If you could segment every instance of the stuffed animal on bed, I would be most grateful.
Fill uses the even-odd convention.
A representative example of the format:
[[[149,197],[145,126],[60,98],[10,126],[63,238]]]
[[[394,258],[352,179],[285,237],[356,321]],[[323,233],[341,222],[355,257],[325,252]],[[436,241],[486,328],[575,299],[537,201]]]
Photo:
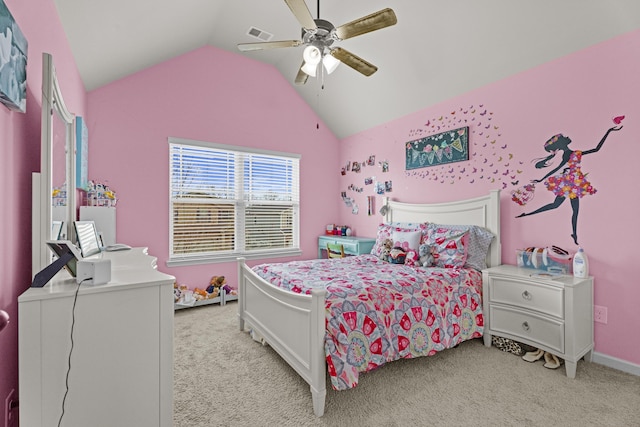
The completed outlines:
[[[389,262],[395,264],[404,264],[406,259],[406,253],[403,249],[402,247],[394,247],[391,251],[389,257]]]
[[[389,257],[392,249],[393,247],[393,241],[390,239],[385,239],[382,243],[382,250],[381,250],[379,258],[384,261],[389,261]]]
[[[418,265],[424,267],[430,267],[435,264],[435,260],[433,254],[433,249],[430,245],[426,244],[421,244],[419,248],[419,256]]]

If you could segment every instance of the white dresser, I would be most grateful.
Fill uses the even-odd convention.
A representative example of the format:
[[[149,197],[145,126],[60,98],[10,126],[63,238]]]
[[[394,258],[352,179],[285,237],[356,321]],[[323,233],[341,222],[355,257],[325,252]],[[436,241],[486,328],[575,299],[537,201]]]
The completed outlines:
[[[32,427],[56,426],[61,415],[71,343],[71,333],[73,321],[73,347],[66,400],[62,425],[82,427],[145,426],[171,426],[173,422],[173,276],[156,271],[156,258],[148,255],[146,248],[135,248],[127,251],[107,252],[94,256],[112,259],[111,281],[104,285],[81,285],[75,308],[75,322],[72,314],[77,283],[64,269],[44,288],[30,288],[19,297],[19,379],[20,425]]]
[[[564,359],[568,378],[575,378],[577,362],[584,356],[587,361],[591,361],[594,344],[593,337],[593,277],[582,279],[571,276],[540,277],[540,272],[530,269],[519,268],[511,265],[502,265],[483,270],[483,305],[485,321],[484,344],[490,348],[492,335],[508,338],[542,349]]]

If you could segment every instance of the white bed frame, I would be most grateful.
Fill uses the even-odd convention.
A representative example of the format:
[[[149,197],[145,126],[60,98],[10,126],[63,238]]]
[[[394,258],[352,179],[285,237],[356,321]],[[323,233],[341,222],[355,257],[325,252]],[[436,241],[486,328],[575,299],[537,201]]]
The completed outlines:
[[[310,386],[315,416],[323,416],[326,396],[326,365],[324,348],[325,326],[325,313],[324,302],[326,290],[314,289],[311,295],[300,295],[277,288],[255,274],[245,263],[245,258],[238,258],[239,299],[238,310],[240,331],[245,331],[245,326],[251,329],[278,353]],[[497,235],[491,245],[487,260],[488,266],[501,265],[500,223],[500,190],[493,190],[486,196],[454,202],[433,204],[412,204],[396,202],[385,198],[385,203],[388,208],[385,222],[432,222],[445,224],[476,225],[484,227]]]

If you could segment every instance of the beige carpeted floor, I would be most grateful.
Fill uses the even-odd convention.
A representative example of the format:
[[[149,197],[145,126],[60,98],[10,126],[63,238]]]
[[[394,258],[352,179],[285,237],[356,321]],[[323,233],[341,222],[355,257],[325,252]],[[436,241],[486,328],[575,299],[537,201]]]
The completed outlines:
[[[359,385],[354,389],[337,392],[328,387],[324,417],[316,418],[313,413],[309,387],[271,348],[260,345],[238,329],[236,302],[222,306],[216,305],[180,310],[175,313],[174,372],[174,426],[179,427],[218,426],[581,426],[640,426],[640,377],[583,361],[579,362],[575,380],[565,377],[564,364],[558,371],[543,368],[543,362],[529,363],[515,355],[483,346],[481,340],[474,340],[431,357],[393,362],[373,372],[361,375]]]

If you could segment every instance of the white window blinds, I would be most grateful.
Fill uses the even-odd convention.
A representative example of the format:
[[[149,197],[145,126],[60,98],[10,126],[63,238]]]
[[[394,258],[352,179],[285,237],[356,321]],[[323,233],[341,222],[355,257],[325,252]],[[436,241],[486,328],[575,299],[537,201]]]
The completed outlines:
[[[299,160],[298,156],[236,150],[232,147],[195,142],[187,143],[170,138],[170,259],[211,259],[262,254],[266,256],[279,252],[299,249],[298,221],[299,203]]]

